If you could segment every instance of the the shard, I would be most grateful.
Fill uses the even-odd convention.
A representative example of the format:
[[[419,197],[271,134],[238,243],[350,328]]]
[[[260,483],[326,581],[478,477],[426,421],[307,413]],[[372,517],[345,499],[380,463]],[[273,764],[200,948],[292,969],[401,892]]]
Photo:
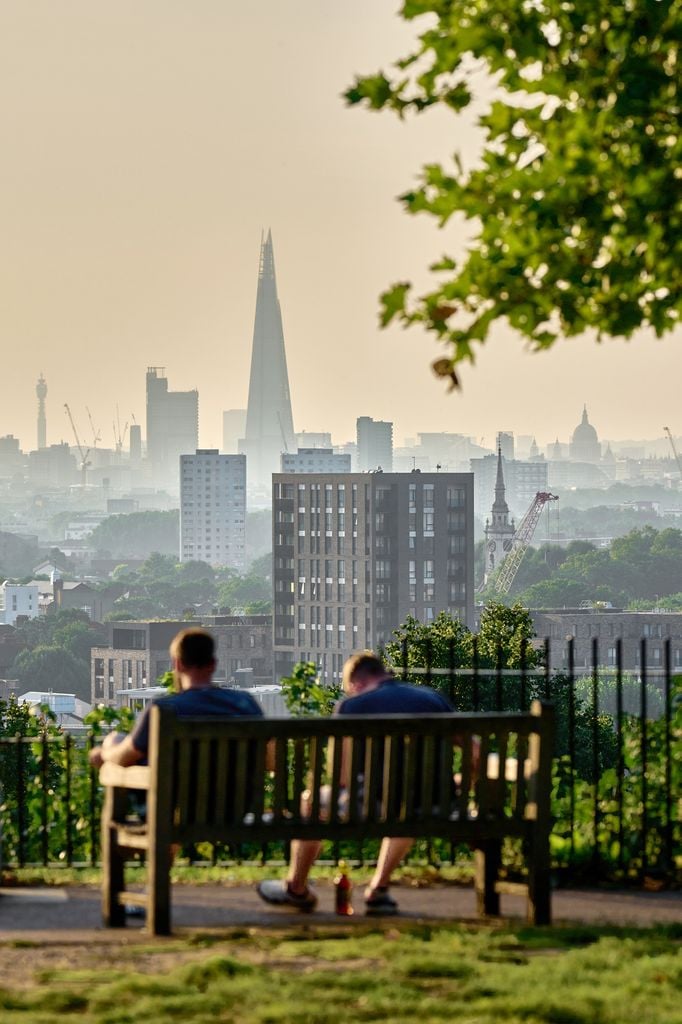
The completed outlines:
[[[240,450],[247,455],[247,476],[250,491],[270,491],[272,473],[280,471],[280,456],[282,452],[295,452],[296,446],[293,423],[281,312],[277,292],[272,237],[270,230],[261,245],[245,437],[240,443]]]

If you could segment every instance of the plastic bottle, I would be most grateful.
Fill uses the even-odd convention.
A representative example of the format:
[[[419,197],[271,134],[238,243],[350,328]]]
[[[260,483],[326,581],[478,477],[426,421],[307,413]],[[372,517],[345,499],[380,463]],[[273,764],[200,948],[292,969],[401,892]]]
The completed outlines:
[[[335,897],[335,911],[337,915],[348,916],[353,915],[352,898],[352,884],[348,875],[348,871],[346,861],[340,860],[338,866],[338,873],[334,879]]]

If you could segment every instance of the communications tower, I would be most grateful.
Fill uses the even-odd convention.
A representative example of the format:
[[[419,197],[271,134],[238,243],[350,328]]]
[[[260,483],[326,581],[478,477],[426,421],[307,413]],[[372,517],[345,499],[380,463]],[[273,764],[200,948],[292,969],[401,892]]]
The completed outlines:
[[[47,393],[47,385],[41,371],[39,379],[36,386],[36,393],[38,400],[37,439],[37,445],[38,449],[44,449],[47,447],[46,438],[46,421],[45,400]]]

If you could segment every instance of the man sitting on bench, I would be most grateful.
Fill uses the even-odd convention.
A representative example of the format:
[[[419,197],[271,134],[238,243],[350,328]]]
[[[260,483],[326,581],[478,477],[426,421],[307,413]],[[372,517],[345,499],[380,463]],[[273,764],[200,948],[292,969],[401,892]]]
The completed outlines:
[[[215,647],[212,635],[201,628],[189,628],[178,633],[170,645],[170,653],[175,679],[176,692],[155,701],[171,704],[176,714],[181,717],[210,715],[262,717],[262,709],[251,695],[238,690],[221,688],[213,684],[213,676],[216,668]],[[105,760],[125,767],[146,761],[149,739],[149,720],[151,704],[147,704],[129,736],[115,732],[107,735],[102,745],[94,747],[89,754],[91,764],[99,768]]]
[[[337,704],[334,715],[434,714],[453,711],[450,704],[442,695],[427,687],[398,682],[380,659],[369,650],[350,657],[344,665],[343,678],[343,689],[348,696]],[[289,872],[286,880],[263,880],[256,889],[263,900],[273,905],[290,907],[306,912],[312,911],[317,903],[317,896],[308,885],[308,875],[320,851],[321,843],[316,840],[297,840],[292,842]],[[391,874],[412,847],[414,840],[410,838],[383,838],[375,872],[365,892],[366,913],[373,915],[392,915],[398,912],[398,905],[389,892]]]

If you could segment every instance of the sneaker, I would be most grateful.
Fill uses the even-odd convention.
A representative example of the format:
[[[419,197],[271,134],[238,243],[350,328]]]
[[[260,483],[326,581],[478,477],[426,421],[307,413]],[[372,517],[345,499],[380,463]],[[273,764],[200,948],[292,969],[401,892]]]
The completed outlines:
[[[302,894],[297,894],[291,891],[288,884],[285,880],[264,880],[258,884],[257,891],[260,897],[266,902],[272,905],[290,907],[303,912],[311,912],[317,904],[317,895],[309,888]]]
[[[146,919],[146,908],[142,906],[130,904],[124,904],[124,913],[126,917],[142,919]]]
[[[390,895],[388,888],[377,888],[369,892],[365,899],[365,906],[366,914],[372,916],[392,916],[398,913],[398,904]]]

